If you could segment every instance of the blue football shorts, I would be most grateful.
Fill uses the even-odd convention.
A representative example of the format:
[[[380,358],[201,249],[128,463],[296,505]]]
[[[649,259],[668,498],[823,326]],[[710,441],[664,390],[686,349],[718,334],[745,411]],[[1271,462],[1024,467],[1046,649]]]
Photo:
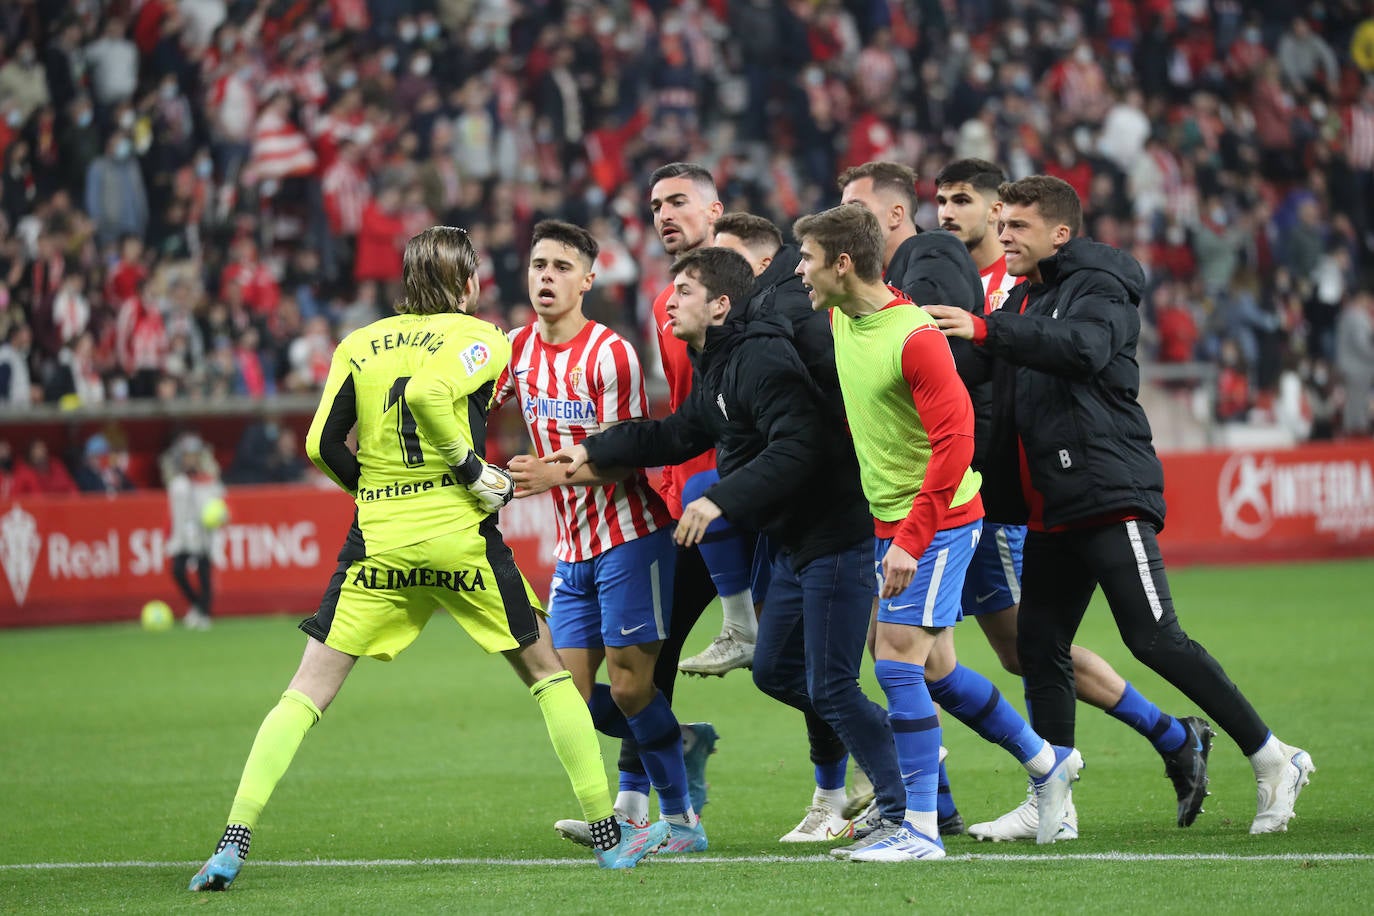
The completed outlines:
[[[964,613],[971,616],[1002,611],[1020,602],[1020,583],[1026,527],[1017,525],[1004,525],[984,521],[982,536],[969,567],[964,585],[962,602]]]
[[[670,625],[676,554],[671,528],[663,528],[642,537],[613,547],[586,561],[558,561],[549,597],[548,620],[555,648],[590,648],[647,644],[667,638]]]
[[[966,572],[979,542],[982,524],[980,519],[966,525],[937,532],[930,545],[918,560],[917,570],[910,585],[901,594],[889,599],[880,599],[877,618],[880,622],[927,627],[951,627],[962,619],[961,599]],[[876,587],[880,592],[883,579],[882,562],[892,544],[891,539],[875,539],[875,561]]]

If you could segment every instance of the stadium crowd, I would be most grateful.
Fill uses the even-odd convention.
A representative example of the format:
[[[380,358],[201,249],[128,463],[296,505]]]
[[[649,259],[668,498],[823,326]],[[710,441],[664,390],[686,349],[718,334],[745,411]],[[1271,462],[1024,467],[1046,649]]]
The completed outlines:
[[[1217,421],[1241,420],[1271,410],[1284,376],[1305,387],[1315,437],[1369,432],[1341,416],[1341,401],[1369,400],[1374,229],[1374,5],[1356,0],[1310,3],[1167,0],[1058,3],[1035,0],[725,0],[573,2],[550,0],[19,0],[0,11],[0,157],[0,392],[7,411],[44,401],[73,407],[129,398],[215,399],[318,390],[337,339],[387,312],[397,292],[404,241],[435,222],[467,227],[481,255],[483,315],[507,328],[528,322],[523,261],[533,224],[551,216],[589,227],[602,247],[588,313],[640,342],[650,339],[649,304],[668,266],[644,206],[644,178],[660,162],[693,159],[711,167],[728,210],[749,210],[782,224],[838,201],[837,172],[868,160],[895,159],[918,167],[923,226],[936,226],[932,178],[946,160],[973,155],[1002,163],[1013,179],[1039,171],[1069,180],[1085,202],[1088,236],[1128,250],[1146,267],[1149,353],[1156,362],[1215,365]]]

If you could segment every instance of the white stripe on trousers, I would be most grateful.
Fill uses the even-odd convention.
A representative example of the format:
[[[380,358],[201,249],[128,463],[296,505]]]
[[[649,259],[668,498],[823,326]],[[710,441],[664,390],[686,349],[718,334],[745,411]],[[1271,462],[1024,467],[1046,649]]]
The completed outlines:
[[[1150,568],[1149,559],[1146,554],[1137,521],[1131,520],[1126,523],[1126,528],[1131,545],[1134,554],[1141,583],[1155,620],[1158,622],[1162,617],[1162,607]]]

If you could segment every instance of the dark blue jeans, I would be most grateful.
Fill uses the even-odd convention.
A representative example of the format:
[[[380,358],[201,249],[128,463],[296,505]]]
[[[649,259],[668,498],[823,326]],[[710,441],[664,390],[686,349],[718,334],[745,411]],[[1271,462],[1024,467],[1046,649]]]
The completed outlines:
[[[779,553],[771,569],[772,578],[760,619],[753,668],[754,681],[761,691],[804,713],[813,737],[832,731],[839,741],[829,759],[815,760],[824,742],[813,742],[813,763],[833,763],[847,750],[872,781],[882,815],[900,821],[904,815],[906,798],[887,712],[863,693],[858,682],[875,586],[871,538],[844,550],[817,558],[796,572],[786,551]]]

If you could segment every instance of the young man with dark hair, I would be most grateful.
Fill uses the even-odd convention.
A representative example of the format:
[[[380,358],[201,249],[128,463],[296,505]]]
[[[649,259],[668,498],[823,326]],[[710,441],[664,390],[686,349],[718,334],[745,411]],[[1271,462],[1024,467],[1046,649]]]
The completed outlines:
[[[1117,674],[1104,659],[1077,644],[1072,649],[1077,697],[1125,722],[1147,738],[1164,759],[1178,799],[1177,824],[1189,827],[1201,809],[1207,788],[1207,760],[1213,733],[1207,721],[1196,717],[1175,718],[1163,712]],[[1016,508],[999,505],[985,484],[984,500],[987,513],[979,546],[970,565],[963,594],[964,613],[975,617],[1005,670],[1019,676],[1022,672],[1016,649],[1018,608],[1025,526],[993,520],[1018,516]],[[981,159],[962,159],[950,163],[936,176],[938,212],[941,226],[964,242],[980,272],[985,288],[984,315],[998,310],[1021,278],[1008,273],[1005,254],[996,236],[1001,209],[997,191],[1006,178],[999,166]],[[980,840],[1034,839],[1039,824],[1034,792],[1029,792],[1023,804],[993,821],[970,825],[968,833]],[[983,467],[991,418],[991,381],[977,381],[971,388],[977,416],[974,466],[987,474]],[[1077,837],[1077,813],[1071,799],[1057,838],[1063,840]]]
[[[638,358],[632,347],[614,331],[584,316],[583,298],[593,285],[599,245],[584,228],[552,219],[535,225],[527,272],[528,296],[536,320],[510,333],[512,359],[498,381],[494,404],[519,403],[536,454],[515,456],[508,466],[522,498],[551,490],[558,520],[557,567],[549,600],[552,637],[603,733],[636,740],[643,769],[660,796],[660,809],[677,851],[706,849],[708,843],[689,797],[681,728],[665,697],[652,681],[659,648],[671,624],[674,559],[670,514],[641,471],[620,472],[601,480],[569,480],[539,459],[588,435],[647,415],[647,402]],[[623,830],[648,828],[648,797],[639,790],[639,773],[623,773],[616,808]],[[558,822],[557,830],[581,834],[582,821]],[[595,683],[604,660],[610,685]]]
[[[907,798],[906,815],[872,843],[846,852],[855,861],[913,861],[943,858],[936,803],[940,729],[932,699],[984,737],[1008,749],[1032,776],[1042,811],[1055,811],[1055,827],[1064,814],[1069,789],[1083,762],[1073,747],[1054,747],[1034,733],[989,681],[956,661],[952,629],[961,617],[960,598],[966,567],[978,543],[982,514],[978,474],[969,467],[973,452],[973,409],[947,346],[930,316],[881,281],[883,234],[877,219],[864,206],[849,204],[798,220],[793,230],[801,245],[799,271],[817,309],[832,310],[836,363],[865,496],[873,519],[875,564],[881,576],[875,638],[875,673],[885,692]],[[1055,830],[1044,830],[1036,839],[1053,843]]]
[[[1251,833],[1286,831],[1298,794],[1316,768],[1307,752],[1280,742],[1210,654],[1187,636],[1176,616],[1156,536],[1164,521],[1163,471],[1154,449],[1148,420],[1136,397],[1140,382],[1136,353],[1140,322],[1137,308],[1145,276],[1134,259],[1115,248],[1077,237],[1082,222],[1081,205],[1075,190],[1061,179],[1040,175],[1001,185],[1001,241],[1010,274],[1026,277],[1001,308],[981,318],[951,307],[927,307],[947,336],[970,340],[991,355],[995,409],[986,466],[990,498],[1015,505],[1028,522],[1017,643],[1029,711],[1036,728],[1055,742],[1073,742],[1076,712],[1073,637],[1099,584],[1131,653],[1200,706],[1249,756],[1258,784],[1257,813]]]
[[[513,495],[510,475],[485,461],[485,421],[497,379],[509,359],[509,345],[499,329],[466,313],[478,299],[477,254],[463,229],[434,226],[409,241],[404,254],[403,295],[394,315],[354,332],[338,345],[306,445],[311,460],[357,502],[357,513],[318,611],[299,625],[309,638],[298,671],[256,735],[217,851],[191,880],[190,891],[226,891],[242,868],[260,814],[306,736],[332,702],[360,655],[389,661],[411,644],[438,608],[446,609],[485,651],[504,654],[540,707],[557,753],[583,806],[601,867],[630,868],[667,836],[666,825],[622,829],[615,819],[605,783],[604,765],[588,708],[550,640],[542,609],[500,535],[496,513]],[[356,425],[357,454],[346,442]]]
[[[719,517],[765,534],[778,548],[760,621],[754,668],[754,681],[763,692],[803,712],[811,734],[819,784],[807,817],[782,842],[808,842],[850,836],[853,817],[844,815],[844,770],[849,752],[875,780],[883,816],[900,821],[904,801],[894,746],[884,710],[865,696],[858,683],[873,588],[870,521],[863,503],[856,460],[840,421],[792,345],[790,324],[773,316],[749,316],[746,308],[758,284],[749,261],[731,249],[712,247],[687,252],[673,265],[674,291],[667,303],[672,332],[689,346],[696,372],[695,386],[685,402],[667,419],[611,429],[548,459],[567,458],[571,474],[589,464],[598,468],[676,463],[715,447],[720,479],[683,509],[676,536],[681,545],[699,544]],[[839,779],[836,785],[822,785],[822,770]],[[816,746],[816,735],[833,739]]]

